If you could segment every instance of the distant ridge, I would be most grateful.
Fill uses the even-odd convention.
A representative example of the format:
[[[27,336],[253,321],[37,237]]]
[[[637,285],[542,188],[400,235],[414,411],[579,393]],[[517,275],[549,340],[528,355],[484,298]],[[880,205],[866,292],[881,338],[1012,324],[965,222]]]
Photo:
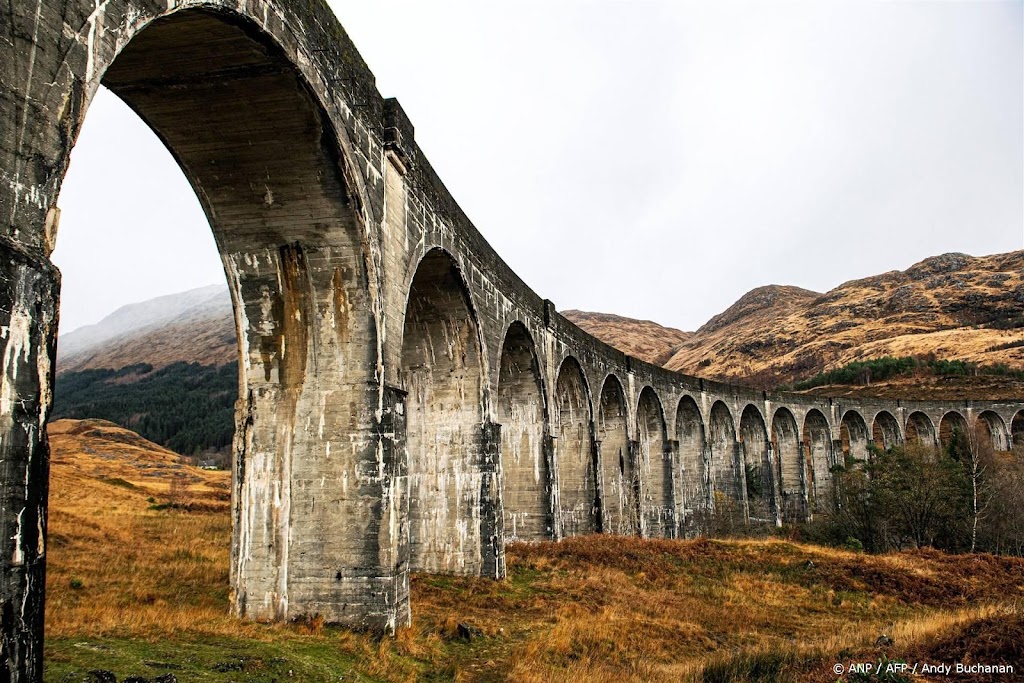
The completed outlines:
[[[612,314],[587,312],[572,309],[561,312],[564,317],[597,338],[612,346],[648,362],[662,366],[682,344],[691,337],[693,333],[663,326],[651,321],[633,319]]]
[[[220,366],[237,360],[237,345],[229,293],[225,285],[211,285],[121,307],[95,325],[89,325],[61,335],[58,340],[58,373],[103,368],[115,369],[140,363],[148,363],[158,369],[175,362],[197,362],[204,365]]]
[[[857,361],[892,356],[932,357],[1024,370],[1024,250],[981,257],[952,253],[930,257],[902,271],[894,271],[847,282],[823,294],[792,286],[770,285],[753,289],[691,334],[665,328],[653,323],[597,313],[568,311],[564,315],[586,331],[621,350],[683,373],[761,388],[773,388]],[[858,389],[858,394],[894,397],[915,395],[915,387],[920,387],[921,397],[1006,398],[1007,392],[1021,394],[1023,387],[1014,381],[988,377],[965,382],[906,377],[901,386]],[[823,388],[824,393],[848,393],[844,390]]]

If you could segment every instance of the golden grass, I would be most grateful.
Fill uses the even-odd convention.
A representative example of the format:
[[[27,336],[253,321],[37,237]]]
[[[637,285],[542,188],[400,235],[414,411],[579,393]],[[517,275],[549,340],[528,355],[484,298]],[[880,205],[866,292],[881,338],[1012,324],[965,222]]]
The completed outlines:
[[[1024,561],[986,556],[951,556],[929,551],[871,556],[784,541],[668,541],[596,536],[508,547],[508,579],[500,582],[468,577],[413,575],[413,625],[384,640],[327,626],[317,618],[290,625],[263,625],[228,617],[228,555],[230,520],[224,496],[227,473],[181,468],[173,456],[135,441],[121,429],[58,423],[52,435],[53,461],[46,635],[53,644],[78,639],[195,643],[223,637],[270,644],[292,654],[316,646],[341,657],[363,675],[386,681],[414,681],[430,675],[447,681],[604,681],[754,680],[749,671],[776,671],[756,680],[835,680],[830,665],[839,657],[873,652],[874,640],[884,632],[896,640],[896,652],[926,652],[928,640],[962,625],[1009,613],[1024,601]],[[458,632],[462,623],[482,634],[465,643]],[[184,474],[191,485],[172,494],[170,482]],[[179,508],[151,509],[176,496]],[[78,651],[68,646],[59,655],[74,658]]]

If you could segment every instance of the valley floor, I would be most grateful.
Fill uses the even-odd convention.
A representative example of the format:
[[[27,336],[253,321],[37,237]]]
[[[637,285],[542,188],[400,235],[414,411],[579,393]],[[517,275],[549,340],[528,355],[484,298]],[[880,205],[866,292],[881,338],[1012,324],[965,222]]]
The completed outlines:
[[[909,662],[1011,664],[1024,673],[1024,561],[983,555],[952,556],[930,551],[871,556],[785,541],[646,540],[594,535],[555,543],[509,546],[507,581],[421,575],[413,576],[413,625],[386,639],[310,622],[284,625],[241,622],[228,617],[228,474],[184,466],[172,455],[109,423],[60,421],[51,429],[52,468],[45,680],[53,683],[89,680],[90,669],[149,679],[172,673],[178,681],[733,681],[911,680],[837,676],[832,667],[887,658]],[[990,677],[920,677],[912,680],[1018,680],[998,673]],[[893,640],[892,645],[875,645],[882,633]]]

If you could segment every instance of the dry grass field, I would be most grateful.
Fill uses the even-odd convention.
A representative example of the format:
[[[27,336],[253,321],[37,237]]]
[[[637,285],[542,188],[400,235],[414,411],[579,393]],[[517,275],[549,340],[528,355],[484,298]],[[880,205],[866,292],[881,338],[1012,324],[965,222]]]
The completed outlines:
[[[445,576],[413,577],[413,624],[390,639],[325,626],[316,619],[282,626],[243,622],[228,617],[228,548],[230,540],[227,472],[205,472],[180,463],[178,457],[108,423],[60,421],[51,426],[52,472],[46,648],[46,682],[86,681],[90,670],[112,671],[121,680],[173,674],[178,681],[616,681],[836,681],[835,662],[876,661],[882,656],[918,661],[1024,662],[1024,561],[981,555],[950,556],[930,551],[871,556],[785,541],[673,541],[591,536],[561,542],[509,547],[507,581]],[[891,646],[875,647],[883,632],[895,641]]]

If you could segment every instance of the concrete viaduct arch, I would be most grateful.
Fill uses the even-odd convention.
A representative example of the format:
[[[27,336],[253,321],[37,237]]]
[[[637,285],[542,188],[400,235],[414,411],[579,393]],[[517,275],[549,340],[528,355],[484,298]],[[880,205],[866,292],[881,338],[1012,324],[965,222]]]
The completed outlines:
[[[670,536],[698,533],[701,516],[726,503],[746,517],[783,523],[809,518],[828,487],[828,467],[841,453],[862,457],[871,438],[891,446],[928,421],[941,442],[945,416],[986,425],[995,447],[1010,447],[1024,432],[1020,402],[971,403],[855,401],[760,392],[669,372],[625,355],[579,330],[515,275],[468,220],[415,143],[414,129],[397,101],[380,96],[371,72],[325,3],[276,0],[44,0],[6,5],[0,14],[7,40],[0,47],[0,275],[0,323],[5,351],[0,386],[0,593],[3,676],[12,681],[41,680],[48,464],[45,427],[53,383],[59,274],[50,261],[59,223],[58,196],[70,154],[93,96],[102,82],[130,104],[166,143],[195,189],[210,221],[233,299],[241,362],[233,482],[232,606],[238,616],[284,620],[318,612],[330,621],[387,630],[409,621],[409,570],[503,576],[505,540],[553,538],[596,531]]]

